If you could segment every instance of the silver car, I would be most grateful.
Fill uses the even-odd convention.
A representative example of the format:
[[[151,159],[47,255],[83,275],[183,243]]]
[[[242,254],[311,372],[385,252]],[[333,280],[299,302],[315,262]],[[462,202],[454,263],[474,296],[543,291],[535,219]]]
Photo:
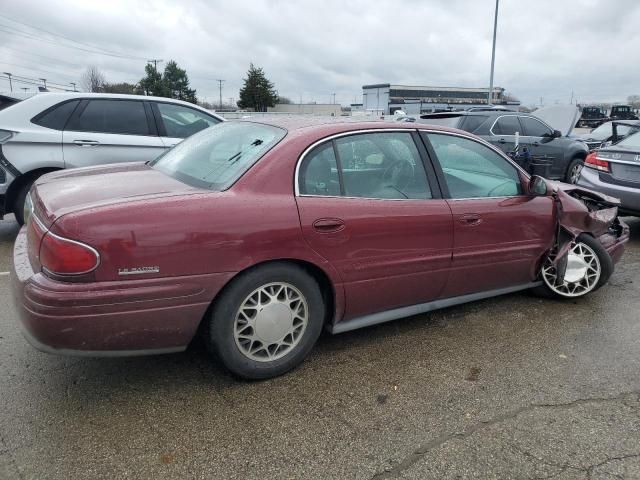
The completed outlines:
[[[188,136],[224,120],[220,117],[194,104],[167,98],[130,95],[75,93],[42,93],[0,111],[0,219],[4,214],[13,212],[18,222],[22,224],[25,197],[34,181],[45,173],[61,169],[121,162],[150,161]]]

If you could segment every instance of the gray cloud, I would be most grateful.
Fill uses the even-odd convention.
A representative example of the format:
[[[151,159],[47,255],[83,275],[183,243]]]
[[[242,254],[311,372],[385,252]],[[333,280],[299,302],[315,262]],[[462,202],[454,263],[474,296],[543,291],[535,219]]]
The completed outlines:
[[[263,68],[282,95],[305,101],[327,102],[335,91],[337,100],[345,105],[360,97],[362,84],[388,82],[413,85],[486,86],[488,82],[494,0],[449,0],[343,1],[333,0],[294,2],[279,0],[223,1],[141,1],[84,2],[77,0],[51,0],[44,4],[36,0],[6,4],[0,14],[97,47],[135,57],[174,59],[187,71],[200,97],[212,100],[218,97],[216,78],[225,78],[223,98],[236,97],[250,61]],[[528,104],[537,103],[542,96],[546,103],[568,103],[572,90],[579,101],[623,101],[628,95],[640,93],[635,49],[640,45],[640,3],[635,0],[579,0],[551,1],[501,0],[495,82]],[[65,41],[51,36],[48,43],[1,31],[7,26],[42,37],[47,35],[0,17],[0,71],[63,82],[77,82],[88,64],[97,65],[111,82],[140,80],[145,61],[98,55],[62,47]],[[0,89],[6,88],[6,80],[0,80]]]

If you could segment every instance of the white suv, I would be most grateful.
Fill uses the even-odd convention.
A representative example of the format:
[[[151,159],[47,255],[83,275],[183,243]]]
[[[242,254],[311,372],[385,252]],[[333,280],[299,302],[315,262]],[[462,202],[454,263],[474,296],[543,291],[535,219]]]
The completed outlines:
[[[166,98],[130,95],[74,93],[41,93],[0,111],[0,219],[7,213],[13,212],[18,222],[22,224],[25,197],[34,181],[45,173],[61,169],[120,162],[152,160],[185,138],[203,129],[223,121],[221,117],[190,103]]]

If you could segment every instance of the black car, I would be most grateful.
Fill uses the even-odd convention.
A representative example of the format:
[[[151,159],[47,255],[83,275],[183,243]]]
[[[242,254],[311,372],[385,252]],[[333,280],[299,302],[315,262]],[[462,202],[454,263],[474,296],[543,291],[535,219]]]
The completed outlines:
[[[496,110],[487,110],[483,111],[463,111],[421,115],[416,121],[423,123],[442,125],[460,129],[474,134],[488,141],[508,153],[514,153],[517,137],[520,155],[525,150],[528,161],[524,164],[518,160],[525,157],[521,155],[515,159],[531,173],[570,183],[576,182],[588,153],[588,149],[584,142],[568,137],[570,128],[566,128],[564,133],[551,127],[540,119],[531,114]],[[571,127],[575,124],[575,119],[571,119]]]

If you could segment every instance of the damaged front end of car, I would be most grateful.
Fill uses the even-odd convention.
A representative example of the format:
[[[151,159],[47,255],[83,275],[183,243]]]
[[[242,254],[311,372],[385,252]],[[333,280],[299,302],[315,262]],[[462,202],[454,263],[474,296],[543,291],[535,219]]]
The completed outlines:
[[[573,185],[564,184],[559,182],[546,181],[548,188],[553,199],[558,228],[554,244],[547,256],[551,261],[556,271],[556,284],[561,285],[564,281],[567,268],[569,253],[579,236],[586,233],[597,239],[610,255],[615,264],[620,258],[623,251],[623,244],[629,240],[629,227],[618,218],[619,199]]]

